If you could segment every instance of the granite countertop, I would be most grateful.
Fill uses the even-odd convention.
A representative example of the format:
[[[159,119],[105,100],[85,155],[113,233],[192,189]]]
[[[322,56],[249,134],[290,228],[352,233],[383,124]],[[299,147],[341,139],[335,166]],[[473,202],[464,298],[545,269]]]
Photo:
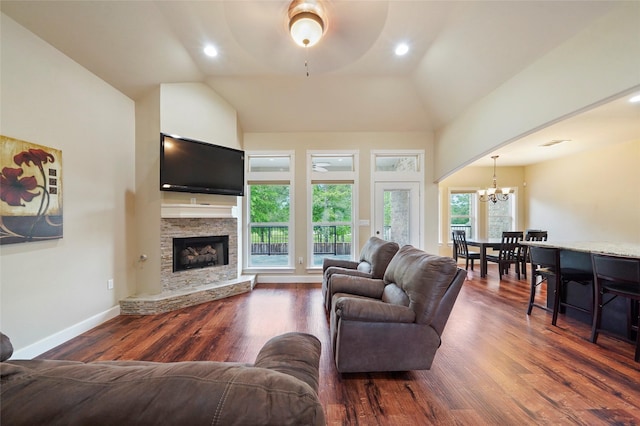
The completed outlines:
[[[594,242],[566,241],[522,241],[522,244],[539,246],[544,247],[550,247],[585,252],[607,254],[636,258],[640,258],[640,244],[632,243],[604,242],[592,241]]]

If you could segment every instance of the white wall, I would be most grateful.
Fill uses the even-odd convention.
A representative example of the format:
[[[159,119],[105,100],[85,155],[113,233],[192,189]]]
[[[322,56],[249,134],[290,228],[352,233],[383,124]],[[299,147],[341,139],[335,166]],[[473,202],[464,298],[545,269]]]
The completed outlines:
[[[1,15],[1,134],[59,149],[63,157],[63,203],[64,237],[58,240],[4,245],[0,248],[0,284],[1,296],[0,329],[11,338],[17,353],[13,356],[33,356],[91,327],[118,312],[118,300],[130,294],[134,271],[129,261],[134,250],[127,236],[133,233],[134,147],[134,102],[4,15]],[[115,290],[107,290],[107,281],[114,278]]]
[[[558,160],[543,163],[525,168],[525,179],[528,183],[527,188],[528,210],[529,214],[528,227],[548,230],[550,240],[559,241],[599,241],[640,243],[640,141],[623,143]]]
[[[625,2],[611,13],[599,20],[572,39],[556,48],[475,104],[448,126],[438,131],[435,154],[437,166],[435,172],[438,180],[501,146],[574,113],[640,87],[640,32],[638,24],[640,13],[640,2]]]

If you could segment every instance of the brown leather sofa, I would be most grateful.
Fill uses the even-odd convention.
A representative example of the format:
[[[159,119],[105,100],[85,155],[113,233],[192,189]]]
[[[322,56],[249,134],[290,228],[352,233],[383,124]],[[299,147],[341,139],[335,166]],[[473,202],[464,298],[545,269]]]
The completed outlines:
[[[372,235],[368,240],[363,247],[358,261],[329,258],[323,259],[323,271],[322,292],[325,302],[325,307],[328,312],[331,305],[331,276],[334,274],[342,274],[370,278],[382,279],[389,263],[400,247],[397,243],[383,240]]]
[[[55,360],[8,360],[13,351],[9,339],[2,333],[1,349],[0,424],[7,425],[258,425],[325,425],[323,410],[317,395],[319,374],[320,341],[312,335],[299,333],[288,333],[274,338],[265,344],[252,365],[226,362],[187,362],[159,363],[139,361],[82,362]]]
[[[452,258],[427,254],[423,251],[408,245],[401,248],[390,262],[382,279],[365,278],[351,275],[334,274],[331,279],[330,337],[337,370],[342,373],[421,370],[430,369],[436,352],[440,345],[442,333],[466,276],[466,271],[458,267]]]

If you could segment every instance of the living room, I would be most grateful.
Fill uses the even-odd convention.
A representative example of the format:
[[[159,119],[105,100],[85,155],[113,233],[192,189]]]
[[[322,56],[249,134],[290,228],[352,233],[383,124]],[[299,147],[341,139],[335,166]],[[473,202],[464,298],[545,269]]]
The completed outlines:
[[[371,150],[424,150],[423,249],[428,252],[448,254],[447,235],[437,219],[449,186],[476,186],[489,180],[492,168],[484,168],[471,176],[446,185],[466,164],[515,137],[591,105],[637,91],[640,85],[638,69],[637,6],[630,5],[631,11],[622,7],[589,31],[579,35],[549,53],[468,109],[464,114],[437,131],[244,132],[237,111],[204,82],[164,82],[134,101],[3,13],[2,18],[2,134],[62,150],[64,157],[64,238],[50,241],[1,246],[1,330],[12,338],[17,357],[32,358],[119,314],[119,301],[131,295],[157,293],[160,280],[160,211],[163,203],[190,204],[190,195],[165,195],[158,190],[158,147],[160,131],[207,141],[224,141],[228,146],[248,151],[287,150],[296,152],[296,179],[305,182],[307,150],[358,150],[360,159],[359,220],[369,220],[371,197],[369,167]],[[577,156],[568,161],[558,160],[500,173],[502,184],[518,187],[522,228],[545,226],[560,239],[589,239],[639,242],[640,231],[637,219],[640,209],[638,195],[629,192],[640,185],[636,164],[640,140]],[[296,264],[293,274],[264,274],[263,280],[316,281],[320,274]],[[299,208],[295,244],[303,253],[307,244],[304,210]],[[198,203],[236,206],[236,197],[198,196]],[[372,232],[367,226],[361,226],[357,240],[360,247]],[[571,80],[573,88],[551,99],[551,92]],[[295,186],[300,200],[306,197],[305,184]]]

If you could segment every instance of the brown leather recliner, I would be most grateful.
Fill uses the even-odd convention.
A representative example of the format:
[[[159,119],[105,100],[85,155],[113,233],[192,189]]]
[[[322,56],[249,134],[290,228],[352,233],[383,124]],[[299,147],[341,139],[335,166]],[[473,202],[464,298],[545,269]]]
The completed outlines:
[[[330,337],[337,370],[342,373],[356,372],[402,371],[430,369],[437,350],[441,343],[441,335],[466,276],[466,271],[458,267],[452,258],[427,254],[423,251],[407,245],[401,248],[391,261],[382,280],[334,273],[331,279]]]
[[[394,242],[386,241],[372,235],[361,250],[359,261],[330,258],[323,259],[323,272],[322,293],[324,298],[326,311],[329,311],[331,304],[331,276],[334,274],[342,274],[362,277],[367,278],[382,278],[390,261],[399,249],[399,245]]]

